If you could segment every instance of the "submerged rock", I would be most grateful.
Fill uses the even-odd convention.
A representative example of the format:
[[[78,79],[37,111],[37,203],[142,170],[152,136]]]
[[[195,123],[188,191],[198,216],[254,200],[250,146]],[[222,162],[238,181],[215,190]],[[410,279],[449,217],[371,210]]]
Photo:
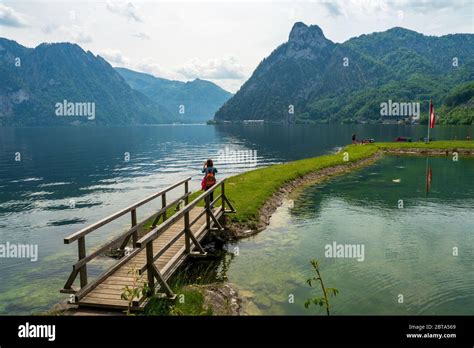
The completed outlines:
[[[194,285],[187,286],[189,289],[196,290],[202,293],[204,297],[204,306],[212,309],[212,314],[215,315],[236,316],[241,315],[242,303],[238,293],[231,284],[227,283],[222,284]]]

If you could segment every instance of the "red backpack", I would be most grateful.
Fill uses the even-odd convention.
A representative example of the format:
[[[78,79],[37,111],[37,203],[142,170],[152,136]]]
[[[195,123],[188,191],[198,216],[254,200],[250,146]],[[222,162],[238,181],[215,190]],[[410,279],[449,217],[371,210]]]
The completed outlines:
[[[205,177],[205,184],[206,188],[208,188],[212,186],[216,183],[216,179],[215,176],[214,171],[208,171]]]

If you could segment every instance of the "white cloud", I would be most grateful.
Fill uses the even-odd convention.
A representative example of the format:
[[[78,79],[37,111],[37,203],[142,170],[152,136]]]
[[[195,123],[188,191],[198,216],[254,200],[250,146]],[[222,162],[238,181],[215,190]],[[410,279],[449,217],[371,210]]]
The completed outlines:
[[[343,13],[339,3],[335,2],[323,2],[322,4],[325,8],[329,15],[336,17],[342,15],[343,15]]]
[[[137,32],[139,33],[132,34],[132,36],[138,38],[142,40],[149,40],[151,39],[150,36],[143,32]]]
[[[77,43],[87,43],[92,41],[92,36],[83,28],[77,25],[73,25],[65,30],[69,31],[68,32],[72,40]]]
[[[435,0],[437,1],[429,0],[419,0],[415,1],[407,0],[400,0],[398,1],[390,2],[389,5],[394,8],[401,10],[418,12],[419,11],[427,12],[441,10],[449,8],[453,9],[457,9],[466,6],[472,7],[472,2],[464,0]]]
[[[135,61],[126,56],[123,52],[117,49],[107,49],[99,52],[99,55],[109,62],[112,66],[119,67],[124,67],[136,71],[150,74],[154,76],[169,79],[179,79],[179,76],[175,73],[171,71],[164,69],[161,64],[157,63],[155,59],[150,57],[146,57],[137,61]]]
[[[99,52],[99,55],[109,62],[111,65],[116,66],[126,66],[130,63],[130,59],[125,56],[120,50],[112,49],[107,49]]]
[[[0,26],[17,27],[23,27],[27,26],[26,20],[23,15],[14,10],[14,9],[0,3]]]
[[[237,59],[232,56],[228,56],[228,57],[211,59],[206,61],[202,61],[197,58],[192,59],[192,60],[180,69],[177,71],[186,78],[220,79],[240,79],[244,78],[243,67],[239,64]]]
[[[41,29],[45,34],[50,34],[54,32],[55,31],[59,30],[59,25],[52,23],[47,23],[49,24],[45,24]]]
[[[142,17],[138,14],[136,7],[130,2],[113,2],[109,0],[108,0],[106,4],[106,8],[111,12],[117,14],[126,18],[129,20],[132,20],[138,22],[143,22],[143,21]]]
[[[356,13],[365,14],[374,14],[382,12],[387,13],[394,13],[399,16],[400,11],[407,12],[422,12],[424,13],[447,9],[458,9],[468,5],[469,1],[461,0],[418,0],[416,1],[410,0],[334,0],[328,1],[324,0],[322,1],[316,1],[325,9],[328,14],[334,17],[343,16],[348,18],[352,16]]]
[[[132,69],[153,75],[159,77],[169,79],[178,79],[177,74],[173,72],[163,68],[161,64],[157,63],[155,59],[150,57],[145,57],[133,65]]]
[[[40,29],[46,34],[61,33],[67,37],[69,41],[70,40],[76,43],[87,43],[92,42],[92,37],[88,31],[84,27],[74,24],[70,26],[58,25],[53,23],[49,23],[45,25]]]

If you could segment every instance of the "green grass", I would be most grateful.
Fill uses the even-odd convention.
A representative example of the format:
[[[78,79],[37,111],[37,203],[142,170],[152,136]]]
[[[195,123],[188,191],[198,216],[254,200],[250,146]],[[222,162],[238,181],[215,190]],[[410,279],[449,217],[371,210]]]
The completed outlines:
[[[155,297],[151,299],[144,314],[150,316],[150,315],[169,316],[209,316],[213,314],[212,309],[206,307],[203,293],[197,289],[193,288],[182,288],[177,294],[177,299],[173,302],[169,300]]]
[[[474,149],[474,141],[468,141],[464,140],[462,141],[434,141],[429,143],[419,142],[404,142],[396,143],[398,142],[382,143],[378,143],[377,146],[381,149],[392,149],[403,148],[426,149]]]
[[[181,271],[173,275],[168,283],[172,290],[177,296],[175,300],[171,300],[154,296],[150,300],[144,313],[145,315],[174,316],[191,315],[195,316],[204,315],[213,315],[212,308],[208,308],[205,302],[205,300],[201,286],[206,284],[206,279],[200,276],[196,278],[181,267]],[[204,274],[208,273],[210,269],[208,268],[199,270]]]

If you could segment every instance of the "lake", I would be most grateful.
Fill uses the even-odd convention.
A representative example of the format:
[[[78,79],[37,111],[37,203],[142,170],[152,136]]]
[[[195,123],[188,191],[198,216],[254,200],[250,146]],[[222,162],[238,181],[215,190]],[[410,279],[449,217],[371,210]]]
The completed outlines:
[[[258,167],[332,152],[350,142],[351,133],[356,133],[359,138],[375,138],[377,142],[391,140],[397,136],[407,136],[416,139],[426,134],[426,126],[354,125],[294,125],[290,126],[259,124],[243,125],[170,125],[164,126],[45,128],[0,128],[0,244],[32,244],[38,246],[38,261],[32,262],[28,259],[0,258],[0,314],[25,314],[44,310],[65,297],[59,293],[76,258],[76,247],[62,244],[64,237],[154,192],[188,176],[192,176],[191,189],[199,189],[202,162],[209,157],[219,159],[219,151],[254,151],[257,160],[247,163],[215,163],[221,177],[228,176]],[[279,217],[280,209],[272,220],[272,226],[253,240],[240,242],[241,255],[263,244],[258,238],[280,238],[274,230],[274,224],[289,224],[279,227],[284,229],[292,222]],[[434,139],[463,139],[474,130],[472,126],[446,127],[437,126],[432,132]],[[129,222],[127,216],[88,239],[88,245],[104,241],[124,230]],[[341,225],[346,220],[346,232],[351,233],[353,210],[335,195],[332,203],[337,210],[325,205],[327,213],[345,208]],[[239,278],[239,272],[249,272],[241,262],[245,258],[238,257],[230,264],[229,277],[245,289],[250,285]],[[323,212],[311,205],[301,210],[297,198],[290,216],[299,219],[309,213],[308,221]],[[255,299],[255,305],[266,313],[282,314],[293,311],[283,306],[270,306],[276,310],[264,310],[265,306]],[[89,267],[91,274],[97,274],[112,261],[103,258]],[[458,199],[461,209],[452,209],[453,215],[462,214],[469,190],[465,190],[463,198]],[[139,220],[159,207],[150,205],[139,211]],[[348,313],[355,309],[335,304],[335,312]],[[332,286],[338,287],[329,270],[322,269]],[[319,245],[321,236],[315,233],[306,237]],[[278,269],[293,269],[293,262],[285,261]],[[433,171],[436,181],[446,170],[441,168]],[[358,194],[377,192],[379,190],[368,186]],[[442,225],[432,224],[436,234],[442,234]],[[249,254],[247,260],[258,262],[259,256]],[[457,175],[462,175],[464,170],[472,172],[472,166],[458,170]],[[303,222],[296,230],[306,234]],[[342,294],[336,301],[350,301]],[[455,198],[448,189],[445,196]],[[404,187],[406,179],[402,180],[398,188]],[[338,259],[330,267],[338,266]],[[312,257],[321,257],[316,252]]]

